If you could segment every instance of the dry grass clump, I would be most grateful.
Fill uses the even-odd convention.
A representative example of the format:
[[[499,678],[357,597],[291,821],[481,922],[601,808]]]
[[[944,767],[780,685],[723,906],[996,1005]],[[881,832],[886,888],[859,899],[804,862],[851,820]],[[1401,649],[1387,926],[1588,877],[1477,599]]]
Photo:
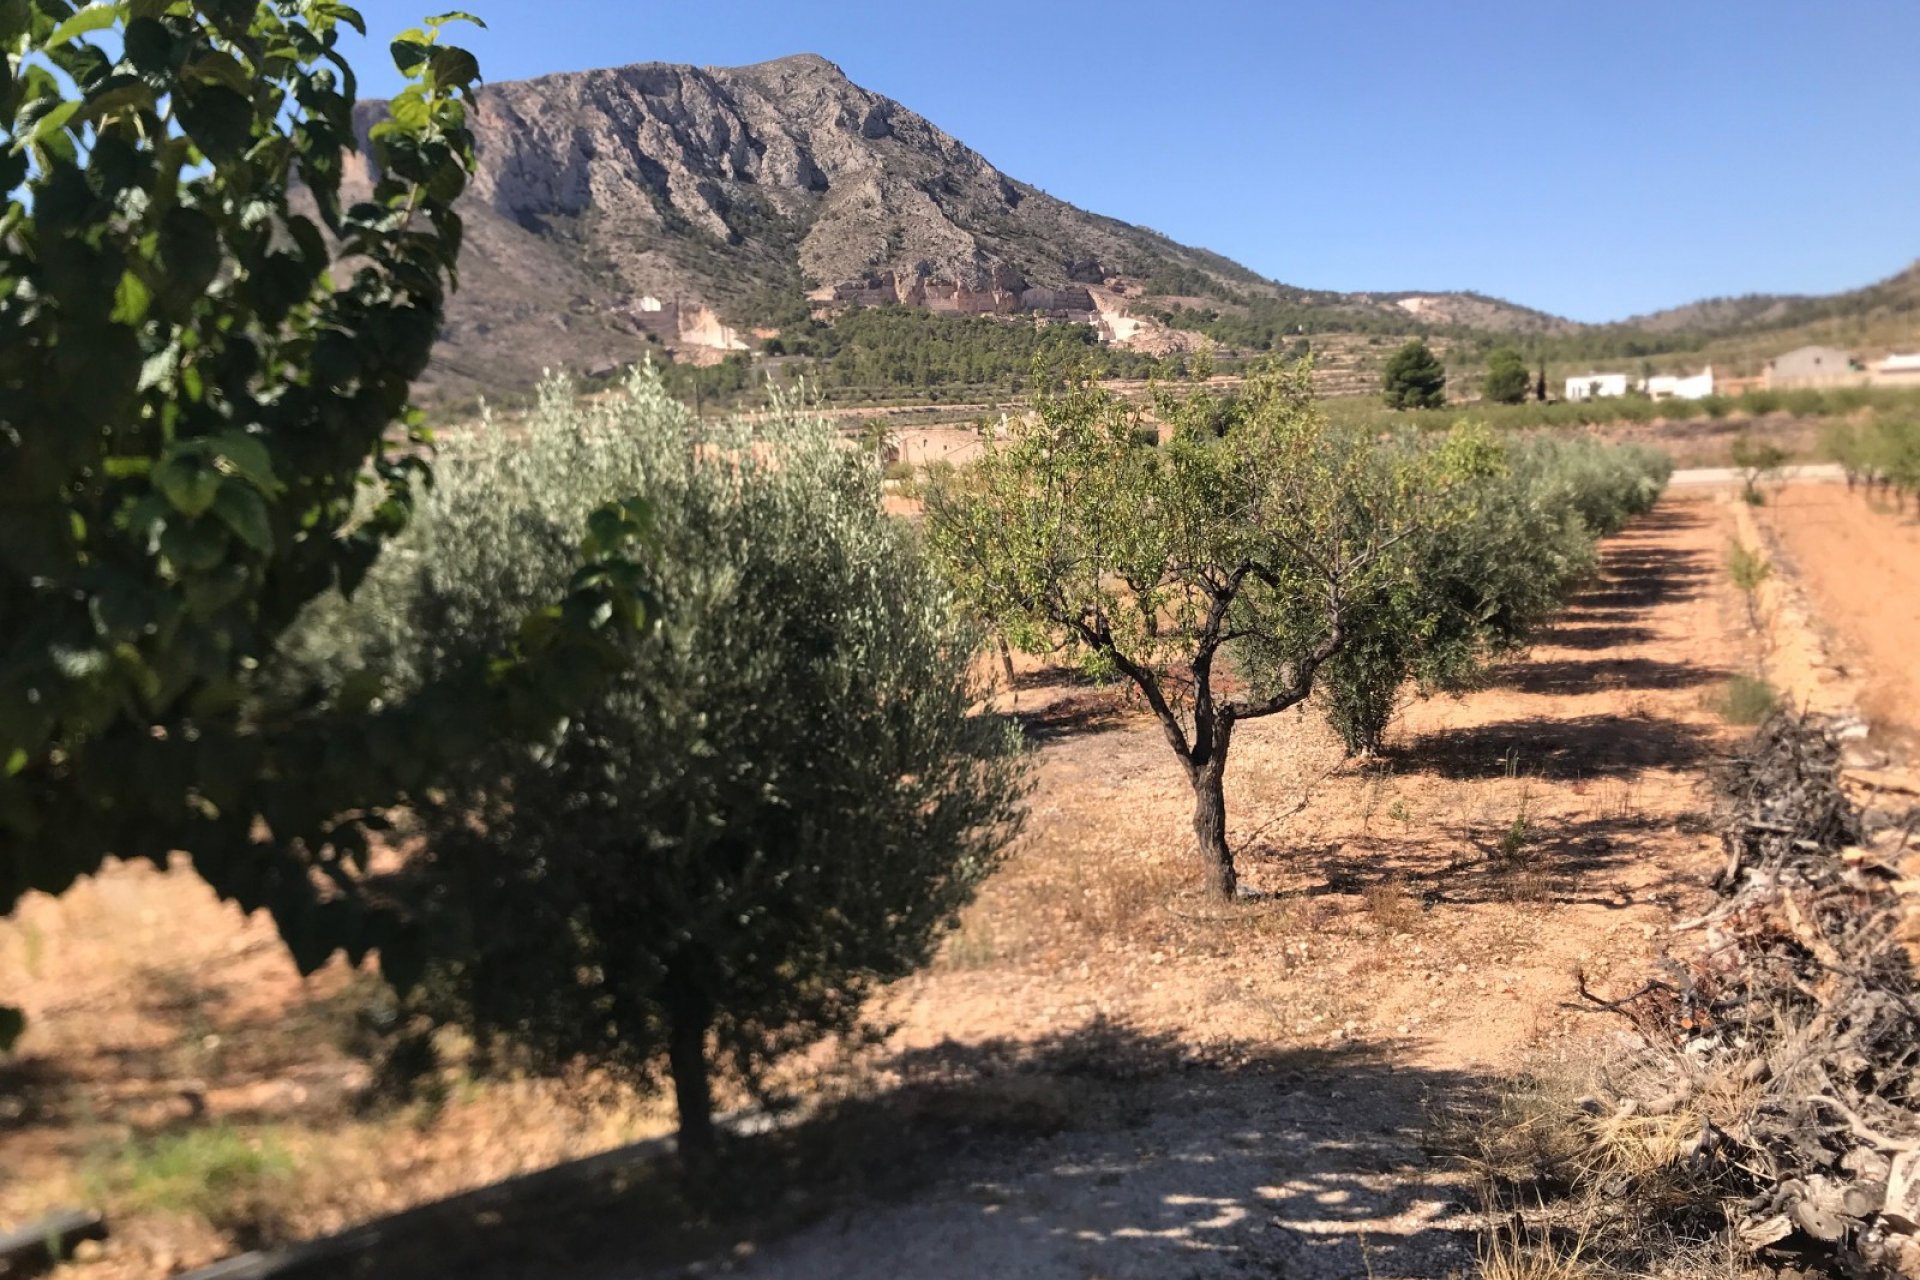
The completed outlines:
[[[1613,1273],[1596,1265],[1587,1255],[1588,1239],[1583,1233],[1569,1243],[1560,1241],[1553,1233],[1530,1232],[1516,1214],[1486,1233],[1478,1254],[1478,1271],[1482,1280],[1588,1280]]]
[[[1363,891],[1362,895],[1368,914],[1381,932],[1389,936],[1416,932],[1423,919],[1423,910],[1419,898],[1408,890],[1405,880],[1397,876],[1389,876],[1369,884]]]

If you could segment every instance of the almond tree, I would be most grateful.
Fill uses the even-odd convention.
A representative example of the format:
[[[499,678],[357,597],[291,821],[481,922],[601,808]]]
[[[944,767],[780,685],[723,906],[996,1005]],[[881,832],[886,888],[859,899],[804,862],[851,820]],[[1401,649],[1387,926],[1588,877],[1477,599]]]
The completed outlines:
[[[426,468],[422,420],[408,400],[436,339],[463,234],[455,208],[473,161],[465,110],[479,74],[472,54],[441,39],[449,14],[391,42],[405,85],[369,138],[380,177],[357,204],[341,200],[342,156],[355,147],[355,78],[337,48],[344,29],[365,23],[338,0],[40,0],[0,4],[0,172],[6,195],[0,214],[0,913],[31,889],[56,894],[112,856],[164,859],[182,849],[214,889],[248,909],[268,908],[304,968],[343,946],[356,958],[378,945],[389,974],[405,978],[409,951],[350,892],[367,850],[360,814],[428,779],[436,759],[514,728],[547,729],[603,664],[606,638],[640,622],[623,546],[639,526],[637,505],[601,512],[579,581],[475,678],[401,704],[376,702],[380,672],[360,672],[352,695],[321,709],[302,699],[274,708],[253,700],[251,676],[309,601],[337,586],[350,590],[407,520]],[[21,1023],[0,1006],[0,1049]]]
[[[1193,830],[1212,893],[1234,895],[1238,875],[1227,836],[1224,778],[1236,726],[1296,707],[1312,693],[1317,673],[1371,619],[1398,615],[1367,607],[1402,571],[1411,534],[1440,518],[1451,476],[1482,466],[1489,447],[1483,437],[1460,435],[1438,449],[1376,449],[1371,438],[1332,428],[1312,405],[1309,371],[1255,371],[1239,394],[1226,400],[1201,387],[1158,402],[1176,432],[1163,447],[1141,442],[1139,409],[1083,381],[1038,397],[1034,413],[990,437],[982,460],[929,492],[928,535],[968,604],[1030,651],[1066,650],[1097,674],[1130,680],[1152,710],[1194,793]],[[1229,648],[1256,644],[1269,657],[1252,687],[1229,692],[1219,677]]]

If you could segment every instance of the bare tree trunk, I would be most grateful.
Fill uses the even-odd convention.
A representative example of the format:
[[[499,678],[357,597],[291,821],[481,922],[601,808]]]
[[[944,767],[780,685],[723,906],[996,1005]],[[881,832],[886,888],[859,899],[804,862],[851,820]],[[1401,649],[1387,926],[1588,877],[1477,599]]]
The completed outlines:
[[[700,1173],[712,1167],[716,1149],[711,1086],[705,1039],[711,1022],[711,1009],[704,997],[684,991],[670,999],[668,1049],[670,1072],[673,1080],[678,1118],[678,1148],[682,1160],[690,1172]]]
[[[1232,853],[1227,841],[1224,790],[1224,756],[1217,756],[1192,770],[1192,782],[1195,798],[1193,825],[1198,850],[1204,866],[1209,891],[1214,897],[1224,900],[1233,898],[1237,889],[1237,874]]]
[[[1004,635],[996,634],[995,641],[1007,683],[1010,690],[1014,688],[1016,675],[1009,647]]]

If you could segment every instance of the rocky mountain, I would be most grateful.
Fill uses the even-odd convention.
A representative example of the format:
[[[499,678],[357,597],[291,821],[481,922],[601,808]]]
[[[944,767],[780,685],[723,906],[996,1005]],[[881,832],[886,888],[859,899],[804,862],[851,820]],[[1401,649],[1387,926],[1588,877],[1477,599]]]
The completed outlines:
[[[646,64],[491,85],[481,90],[472,119],[480,167],[463,211],[470,226],[462,286],[452,305],[433,379],[442,392],[523,386],[548,365],[588,370],[638,359],[652,344],[709,352],[749,346],[759,330],[805,309],[892,302],[969,314],[1039,313],[1094,324],[1109,341],[1145,344],[1162,338],[1138,301],[1148,294],[1213,300],[1230,306],[1273,301],[1404,320],[1408,326],[1463,323],[1495,330],[1553,331],[1567,322],[1469,294],[1332,294],[1286,288],[1216,254],[1072,206],[1009,176],[913,111],[856,85],[823,57],[803,55],[734,69]],[[385,107],[370,101],[359,109],[364,134]]]

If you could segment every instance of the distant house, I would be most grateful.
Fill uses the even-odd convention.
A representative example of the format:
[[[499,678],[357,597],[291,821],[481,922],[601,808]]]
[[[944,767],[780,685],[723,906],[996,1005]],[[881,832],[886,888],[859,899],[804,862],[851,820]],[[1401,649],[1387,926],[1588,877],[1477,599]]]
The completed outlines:
[[[1648,378],[1645,388],[1648,395],[1656,400],[1670,398],[1696,400],[1712,396],[1715,391],[1715,380],[1712,368],[1708,366],[1701,374],[1686,376],[1659,375]]]
[[[1889,355],[1873,369],[1873,380],[1878,383],[1888,383],[1920,385],[1920,353],[1896,354]]]
[[[1866,380],[1860,367],[1847,351],[1819,346],[1806,346],[1786,353],[1768,362],[1763,375],[1764,384],[1769,389],[1805,388],[1854,384]]]
[[[1570,401],[1580,401],[1594,398],[1615,397],[1626,395],[1628,388],[1628,375],[1624,373],[1591,373],[1567,379],[1565,385],[1565,398]]]

